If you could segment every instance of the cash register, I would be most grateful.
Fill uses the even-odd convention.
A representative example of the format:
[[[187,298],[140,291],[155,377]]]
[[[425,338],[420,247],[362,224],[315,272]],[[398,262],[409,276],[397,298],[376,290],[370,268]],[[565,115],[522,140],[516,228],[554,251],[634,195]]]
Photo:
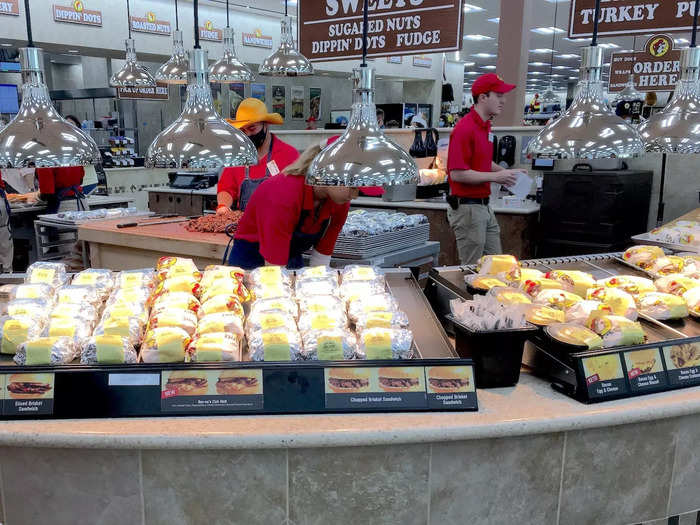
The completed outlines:
[[[172,172],[168,173],[170,187],[176,189],[202,190],[207,189],[216,185],[219,178],[219,171],[215,172]]]

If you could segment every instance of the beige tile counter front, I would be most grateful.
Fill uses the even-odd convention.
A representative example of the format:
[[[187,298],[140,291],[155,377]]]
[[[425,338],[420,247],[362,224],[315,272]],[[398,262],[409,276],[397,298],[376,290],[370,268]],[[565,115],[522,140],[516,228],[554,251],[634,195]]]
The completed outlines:
[[[557,393],[541,380],[524,373],[516,388],[479,391],[480,412],[280,416],[202,417],[3,422],[0,426],[0,465],[3,523],[9,525],[39,523],[258,524],[520,524],[638,524],[693,512],[700,508],[700,387],[593,405],[583,405]]]

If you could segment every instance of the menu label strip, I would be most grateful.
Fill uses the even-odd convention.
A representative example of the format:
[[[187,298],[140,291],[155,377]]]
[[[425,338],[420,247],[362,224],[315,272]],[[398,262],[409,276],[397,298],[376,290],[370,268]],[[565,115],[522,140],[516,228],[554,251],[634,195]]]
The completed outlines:
[[[623,372],[621,359],[618,353],[607,354],[581,359],[588,395],[590,399],[623,395],[628,392],[627,384]]]
[[[25,373],[0,376],[0,384],[2,388],[2,414],[13,416],[25,416],[48,415],[53,414],[54,400],[55,373]]]
[[[649,390],[657,390],[662,389],[668,386],[668,381],[661,357],[660,350],[657,348],[625,352],[624,356],[631,392],[641,392]]]
[[[663,352],[667,370],[669,383],[673,386],[688,386],[700,384],[700,342],[694,342],[683,344],[663,347]]]
[[[243,369],[201,370],[194,369],[165,371],[161,374],[161,411],[166,412],[191,412],[195,413],[210,412],[262,411],[264,407],[262,369]]]

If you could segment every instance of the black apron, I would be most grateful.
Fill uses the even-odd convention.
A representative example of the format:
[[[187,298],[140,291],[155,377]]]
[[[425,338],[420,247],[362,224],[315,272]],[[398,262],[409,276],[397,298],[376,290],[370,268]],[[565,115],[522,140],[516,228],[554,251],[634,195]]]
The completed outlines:
[[[251,270],[266,265],[265,261],[260,252],[260,243],[238,239],[234,239],[230,233],[231,238],[223,260],[223,264],[240,267],[246,270]],[[324,236],[330,223],[330,219],[324,220],[318,233],[308,234],[301,231],[301,227],[309,212],[304,210],[292,235],[287,266],[288,269],[298,269],[303,267],[303,253],[314,247]]]
[[[270,147],[268,152],[265,176],[259,179],[250,179],[249,174],[250,169],[247,165],[245,168],[245,178],[240,187],[238,202],[238,209],[244,212],[252,196],[259,186],[266,180],[270,178],[269,164],[271,161],[274,142],[274,136],[271,136]]]

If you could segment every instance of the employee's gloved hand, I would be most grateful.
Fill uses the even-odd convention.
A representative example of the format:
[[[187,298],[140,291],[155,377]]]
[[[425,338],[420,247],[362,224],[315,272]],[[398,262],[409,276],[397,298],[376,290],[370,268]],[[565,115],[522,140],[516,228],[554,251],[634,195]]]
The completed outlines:
[[[310,263],[310,267],[323,266],[329,266],[330,264],[331,256],[322,254],[314,248],[311,253]]]

